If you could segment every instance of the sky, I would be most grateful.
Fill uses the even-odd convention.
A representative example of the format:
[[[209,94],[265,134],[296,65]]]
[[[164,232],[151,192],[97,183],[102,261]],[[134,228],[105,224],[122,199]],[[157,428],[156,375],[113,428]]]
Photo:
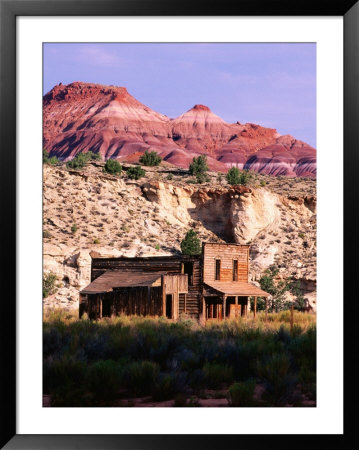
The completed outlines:
[[[277,129],[280,134],[289,134],[316,147],[316,43],[104,43],[44,43],[43,94],[47,93],[52,87],[60,82],[64,84],[79,81],[126,87],[129,93],[141,102],[158,112],[174,118],[188,110],[196,104],[204,104],[227,122],[254,123]]]

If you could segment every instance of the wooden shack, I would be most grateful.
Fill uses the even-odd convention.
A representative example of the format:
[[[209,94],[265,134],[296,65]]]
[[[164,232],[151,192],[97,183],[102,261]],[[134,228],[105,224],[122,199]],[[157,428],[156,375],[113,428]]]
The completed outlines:
[[[86,312],[92,320],[122,314],[133,315],[165,316],[176,321],[182,312],[196,319],[219,319],[248,314],[250,296],[259,297],[266,298],[270,295],[249,282],[249,245],[221,244],[203,243],[201,256],[171,256],[122,258],[93,258],[91,268],[91,283],[80,292],[80,302],[79,311],[80,317]]]

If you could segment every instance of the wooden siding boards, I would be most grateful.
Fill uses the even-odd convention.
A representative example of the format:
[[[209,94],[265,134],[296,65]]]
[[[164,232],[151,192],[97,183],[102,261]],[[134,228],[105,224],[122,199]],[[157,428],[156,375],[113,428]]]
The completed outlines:
[[[238,260],[238,281],[243,282],[248,282],[248,278],[249,270],[248,265],[249,245],[229,244],[205,243],[203,246],[203,281],[207,282],[215,281],[216,267],[216,260],[220,260],[220,277],[218,281],[230,282],[233,281],[233,261]]]

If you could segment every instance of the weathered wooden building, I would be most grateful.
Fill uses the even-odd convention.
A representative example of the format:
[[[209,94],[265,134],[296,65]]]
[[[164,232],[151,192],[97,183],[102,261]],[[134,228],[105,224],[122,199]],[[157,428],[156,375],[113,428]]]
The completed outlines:
[[[219,319],[248,314],[250,296],[255,298],[255,306],[257,297],[266,298],[270,295],[249,282],[249,245],[203,243],[201,256],[171,256],[122,258],[93,258],[91,269],[91,283],[80,292],[80,303],[79,310],[80,318],[85,312],[93,319],[109,316],[123,314],[129,315],[134,314],[139,315],[164,316],[176,320],[182,312],[198,319]]]

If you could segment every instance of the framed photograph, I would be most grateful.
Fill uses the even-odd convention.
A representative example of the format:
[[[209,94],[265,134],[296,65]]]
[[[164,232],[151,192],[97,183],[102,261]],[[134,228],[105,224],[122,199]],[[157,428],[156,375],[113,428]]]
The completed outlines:
[[[354,426],[353,418],[344,415],[344,284],[348,293],[354,278],[352,266],[343,274],[344,203],[347,208],[346,230],[351,252],[355,239],[355,219],[347,217],[358,157],[354,151],[358,130],[358,5],[354,0],[330,7],[304,2],[300,6],[279,2],[269,8],[266,2],[213,5],[155,1],[22,2],[1,0],[1,163],[5,210],[4,225],[4,317],[2,355],[4,378],[0,395],[6,419],[1,426],[3,448],[211,448],[234,445],[310,445],[327,440],[326,445],[344,448]],[[347,301],[345,331],[350,334],[355,308]],[[353,358],[346,358],[346,373],[354,373]],[[347,338],[347,353],[353,353],[352,340]]]

